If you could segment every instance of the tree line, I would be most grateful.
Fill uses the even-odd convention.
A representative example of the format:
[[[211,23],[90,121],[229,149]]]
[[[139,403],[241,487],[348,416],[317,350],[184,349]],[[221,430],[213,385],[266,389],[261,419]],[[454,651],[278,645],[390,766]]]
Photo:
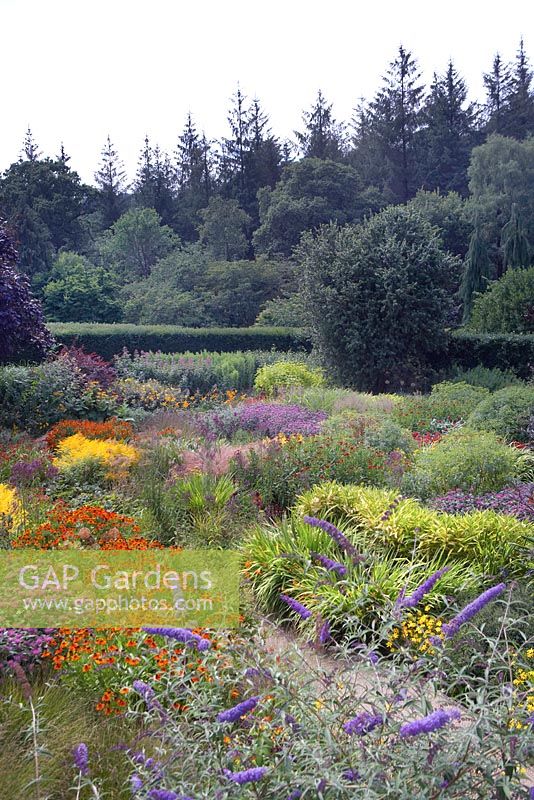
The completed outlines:
[[[43,156],[29,129],[19,158],[0,177],[0,209],[18,240],[21,266],[44,301],[50,319],[91,318],[195,324],[249,324],[270,299],[285,292],[280,308],[298,315],[299,307],[295,295],[299,279],[293,256],[303,232],[332,221],[342,224],[360,221],[390,205],[409,204],[440,230],[446,249],[465,263],[456,288],[459,313],[467,320],[474,295],[511,266],[528,266],[534,234],[534,139],[534,96],[530,63],[522,40],[512,63],[496,55],[484,77],[486,97],[479,103],[469,101],[467,85],[452,62],[425,87],[415,57],[401,45],[374,97],[359,104],[350,123],[336,120],[332,105],[320,90],[291,142],[275,136],[260,101],[236,90],[228,114],[228,135],[217,142],[206,138],[189,113],[172,155],[145,136],[134,181],[129,186],[120,156],[108,135],[95,171],[95,186],[82,183],[62,145],[57,156]],[[235,310],[236,302],[247,308],[242,314]]]

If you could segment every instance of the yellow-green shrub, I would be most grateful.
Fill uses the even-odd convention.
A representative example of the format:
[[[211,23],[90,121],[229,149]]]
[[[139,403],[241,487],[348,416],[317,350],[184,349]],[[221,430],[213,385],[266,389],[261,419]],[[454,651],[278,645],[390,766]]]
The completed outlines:
[[[310,368],[306,364],[298,362],[286,362],[282,361],[274,364],[270,364],[260,368],[256,374],[254,384],[254,388],[259,391],[271,396],[277,392],[280,388],[291,387],[315,387],[324,385],[324,376],[321,369],[317,368]]]

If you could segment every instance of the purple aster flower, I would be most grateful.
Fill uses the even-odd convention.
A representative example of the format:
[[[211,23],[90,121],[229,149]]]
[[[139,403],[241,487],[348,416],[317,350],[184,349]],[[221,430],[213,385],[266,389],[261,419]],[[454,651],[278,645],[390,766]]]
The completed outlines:
[[[74,765],[79,771],[83,775],[87,775],[89,771],[88,764],[88,749],[86,743],[79,743],[73,750],[73,759]]]
[[[378,714],[372,714],[368,712],[363,712],[348,721],[343,725],[344,731],[350,735],[355,734],[361,736],[366,734],[378,726],[383,724],[384,720],[383,716]]]
[[[144,627],[143,630],[152,635],[158,635],[173,639],[188,644],[196,644],[198,650],[206,650],[210,648],[210,642],[199,635],[188,629],[183,628],[161,627]]]
[[[341,563],[329,558],[324,555],[316,553],[311,554],[326,570],[337,572],[341,576],[346,575],[347,571],[347,567]]]
[[[467,622],[480,611],[490,602],[505,590],[507,584],[501,583],[485,591],[469,604],[456,616],[447,624],[442,626],[442,632],[446,638],[452,638],[459,630],[461,626]]]
[[[443,727],[451,722],[460,718],[460,714],[459,710],[455,709],[448,710],[444,709],[439,709],[426,716],[409,722],[402,725],[399,732],[401,737],[406,738],[423,734],[427,734]]]
[[[233,772],[227,769],[223,770],[225,776],[234,783],[241,785],[252,782],[256,782],[262,779],[267,774],[268,770],[266,767],[256,767],[237,772]]]
[[[227,710],[220,712],[217,716],[217,722],[235,722],[255,708],[261,696],[256,696],[248,699]]]
[[[280,598],[294,611],[303,619],[308,619],[312,614],[312,612],[296,600],[284,594],[280,594]]]
[[[351,557],[355,562],[364,560],[363,556],[360,554],[348,539],[338,528],[328,521],[308,516],[303,517],[304,522],[313,527],[317,527],[321,529],[331,537],[345,553]]]
[[[426,594],[433,588],[436,582],[451,568],[447,566],[437,571],[419,586],[410,596],[406,597],[401,595],[396,602],[397,607],[415,608]]]

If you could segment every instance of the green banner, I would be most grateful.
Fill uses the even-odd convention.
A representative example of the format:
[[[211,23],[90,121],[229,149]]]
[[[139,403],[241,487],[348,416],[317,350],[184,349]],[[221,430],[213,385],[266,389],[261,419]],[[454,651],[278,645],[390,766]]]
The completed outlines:
[[[240,559],[238,552],[209,550],[91,551],[42,551],[28,550],[0,551],[0,627],[33,628],[64,627],[125,627],[164,626],[226,628],[237,626],[239,614],[239,581]]]

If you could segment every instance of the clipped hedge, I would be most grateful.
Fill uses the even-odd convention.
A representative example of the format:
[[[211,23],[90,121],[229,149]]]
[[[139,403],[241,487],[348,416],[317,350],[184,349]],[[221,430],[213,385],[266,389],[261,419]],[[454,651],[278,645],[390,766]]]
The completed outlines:
[[[94,352],[109,360],[125,348],[131,351],[159,351],[168,353],[199,352],[205,350],[215,352],[232,352],[240,350],[250,350],[311,351],[311,344],[305,333],[299,329],[258,327],[242,328],[185,328],[167,325],[149,325],[85,323],[50,323],[48,327],[59,343],[68,346],[82,347],[88,352]]]
[[[534,367],[534,335],[528,334],[484,334],[459,331],[453,333],[450,340],[449,351],[450,361],[457,364],[465,369],[475,368],[478,364],[488,368],[497,368],[505,371],[510,369],[520,378],[527,379],[531,377],[531,371]]]

